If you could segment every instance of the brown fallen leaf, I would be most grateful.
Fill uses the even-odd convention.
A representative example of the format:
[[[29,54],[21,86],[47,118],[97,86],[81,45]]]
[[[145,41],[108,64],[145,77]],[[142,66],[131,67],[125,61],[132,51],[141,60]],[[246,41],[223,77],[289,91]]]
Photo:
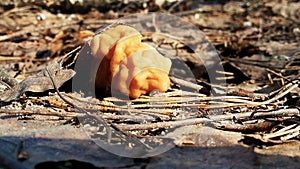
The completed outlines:
[[[8,90],[7,90],[0,92],[0,101],[7,102],[11,101],[16,99],[26,92],[30,91],[31,92],[43,92],[47,90],[54,89],[53,85],[45,69],[37,74],[33,76],[30,76],[25,79]],[[75,71],[74,71],[70,69],[61,69],[60,65],[58,63],[54,63],[48,67],[48,69],[53,76],[57,86],[58,87],[62,86],[63,84],[64,83],[70,79],[75,75]]]

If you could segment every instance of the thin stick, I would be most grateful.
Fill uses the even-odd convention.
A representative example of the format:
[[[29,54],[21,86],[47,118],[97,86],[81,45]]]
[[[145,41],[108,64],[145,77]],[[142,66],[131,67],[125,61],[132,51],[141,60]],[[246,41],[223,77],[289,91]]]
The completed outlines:
[[[26,110],[10,109],[0,109],[0,114],[4,114],[17,115],[21,115],[19,114],[26,115],[34,115],[51,116],[68,117],[73,117],[78,116],[76,117],[83,115],[80,113],[64,112],[59,112],[47,111],[44,109],[40,109]]]
[[[292,129],[290,128],[295,127],[295,126],[297,124],[285,127],[287,129],[284,131],[276,132],[269,134],[263,135],[263,139],[268,139],[276,137],[281,136],[295,132],[300,131],[300,126],[297,126],[296,128]]]
[[[62,63],[60,64],[62,67],[63,61],[63,60],[67,60],[68,58],[68,56],[69,58],[71,54],[81,49],[81,46],[79,46],[77,47],[63,56],[63,57],[58,60],[57,62],[58,62]],[[64,67],[66,67],[66,68],[70,67],[70,65],[74,64],[79,54],[77,53],[73,61]]]
[[[118,125],[118,129],[119,128],[124,131],[133,130],[143,130],[160,128],[164,128],[180,126],[191,125],[199,124],[207,122],[220,121],[233,119],[234,118],[239,119],[248,118],[252,116],[252,118],[266,116],[275,116],[298,115],[300,114],[299,109],[293,108],[289,109],[281,109],[272,111],[264,112],[255,112],[257,113],[249,112],[236,114],[216,115],[210,116],[207,118],[196,118],[181,120],[176,121],[160,122],[148,124],[125,125]]]
[[[62,28],[60,27],[71,25],[77,24],[80,22],[76,21],[78,22],[71,22],[60,24],[56,24],[49,26],[42,27],[38,27],[34,29],[29,29],[23,30],[16,32],[12,33],[12,34],[0,36],[0,41],[3,41],[11,39],[18,36],[25,35],[32,32],[38,32],[49,29],[54,28]]]
[[[291,80],[283,76],[282,75],[282,74],[268,68],[266,68],[266,72],[267,71],[275,75],[288,81],[289,82],[291,82]]]
[[[14,57],[16,56],[11,57],[7,56],[0,56],[0,61],[19,61],[25,58],[26,57]]]
[[[174,77],[170,76],[170,78],[169,76],[170,80],[177,84],[187,87],[194,89],[196,89],[198,91],[204,88],[204,87],[194,83],[190,82]]]
[[[297,85],[299,84],[295,84],[293,85],[285,91],[270,99],[262,102],[261,103],[257,102],[256,102],[257,104],[256,105],[270,104],[271,103],[274,101],[275,101],[286,95],[286,94],[290,92],[299,86]]]
[[[169,8],[167,12],[170,13],[175,9],[175,7],[179,6],[184,0],[180,0],[178,1],[173,5]]]
[[[48,71],[48,67],[46,67],[46,72],[47,72],[49,76],[53,86],[59,96],[62,100],[68,104],[72,105],[73,106],[81,112],[85,113],[86,115],[94,117],[102,123],[100,124],[103,124],[106,129],[106,130],[108,133],[108,142],[111,142],[111,129],[105,121],[101,116],[97,116],[93,115],[92,114],[88,112],[84,109],[74,104],[68,100],[63,96],[62,95],[59,91],[51,74],[49,70]]]
[[[96,115],[91,113],[80,107],[74,104],[65,98],[59,91],[51,74],[47,67],[46,66],[46,70],[50,78],[54,88],[59,96],[60,96],[60,98],[68,104],[72,105],[75,108],[84,113],[88,116],[96,118],[105,128],[107,132],[107,142],[110,143],[111,143],[112,137],[112,130],[113,129],[116,135],[117,133],[121,138],[122,136],[122,134],[128,137],[125,138],[127,142],[129,140],[136,144],[140,144],[145,146],[145,148],[151,149],[149,146],[139,140],[135,138],[133,138],[129,136],[121,130],[115,125],[111,123],[110,122],[110,126],[109,126],[108,126],[107,122],[102,118],[104,117],[98,116]],[[111,126],[113,128],[111,129],[110,127]]]

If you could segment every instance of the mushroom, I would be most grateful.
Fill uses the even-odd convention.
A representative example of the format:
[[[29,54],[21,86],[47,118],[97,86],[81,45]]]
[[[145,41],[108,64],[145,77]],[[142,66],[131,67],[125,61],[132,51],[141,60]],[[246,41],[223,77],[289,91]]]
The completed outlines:
[[[91,51],[94,57],[101,60],[99,67],[97,67],[97,73],[95,81],[96,88],[106,88],[107,86],[111,86],[112,90],[116,90],[134,99],[142,95],[150,92],[154,90],[158,90],[164,92],[170,87],[170,81],[168,76],[171,66],[171,61],[160,54],[156,49],[149,45],[141,42],[141,34],[132,27],[124,25],[119,25],[109,29],[95,36],[90,43]]]

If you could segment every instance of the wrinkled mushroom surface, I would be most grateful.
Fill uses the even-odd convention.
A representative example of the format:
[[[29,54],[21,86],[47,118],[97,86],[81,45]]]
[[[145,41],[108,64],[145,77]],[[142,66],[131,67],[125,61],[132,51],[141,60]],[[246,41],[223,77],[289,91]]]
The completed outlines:
[[[132,98],[137,98],[143,94],[149,93],[154,90],[158,90],[164,92],[170,87],[170,81],[168,75],[171,67],[171,63],[170,59],[163,57],[156,49],[145,43],[141,43],[141,34],[132,27],[124,25],[119,25],[109,29],[95,36],[90,42],[91,52],[95,58],[101,60],[100,65],[97,65],[98,67],[95,83],[97,88],[105,88],[110,85],[112,90],[116,90]]]

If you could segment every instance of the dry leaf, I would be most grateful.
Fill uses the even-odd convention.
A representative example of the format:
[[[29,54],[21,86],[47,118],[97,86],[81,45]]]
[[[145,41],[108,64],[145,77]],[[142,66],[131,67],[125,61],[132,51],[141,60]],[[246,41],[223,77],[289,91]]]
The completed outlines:
[[[54,89],[53,85],[45,69],[39,73],[33,76],[28,77],[21,82],[10,89],[2,92],[0,92],[0,97],[1,95],[0,101],[8,102],[18,98],[19,97],[26,92],[30,91],[31,92],[43,92],[50,89]],[[57,87],[59,87],[68,80],[72,78],[75,74],[74,70],[69,69],[63,70],[65,69],[61,69],[59,64],[58,63],[54,63],[48,67],[49,71],[53,77]]]

